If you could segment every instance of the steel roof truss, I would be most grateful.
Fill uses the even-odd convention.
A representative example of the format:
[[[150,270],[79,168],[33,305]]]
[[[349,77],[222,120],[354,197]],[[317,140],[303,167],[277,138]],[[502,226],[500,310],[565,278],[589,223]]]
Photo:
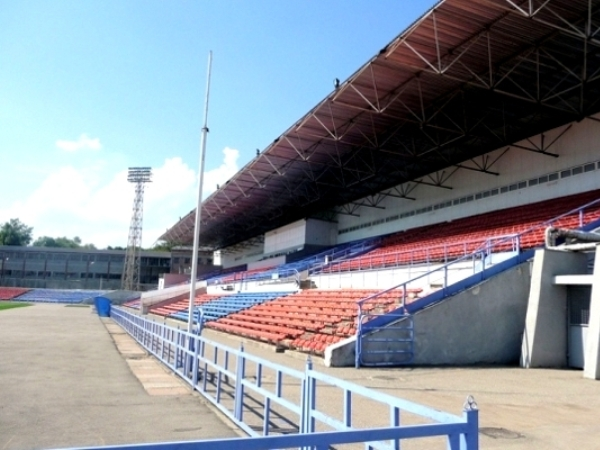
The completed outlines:
[[[408,182],[392,188],[386,192],[382,192],[383,195],[411,200],[413,201],[416,200],[416,197],[409,197],[409,194],[416,188],[418,184],[412,182]]]
[[[266,186],[259,181],[251,170],[248,170],[247,173],[249,173],[251,177],[255,181],[259,188],[264,189]]]
[[[364,198],[364,202],[351,202],[354,204],[362,207],[366,207],[380,209],[384,210],[387,208],[380,205],[386,196],[380,193],[375,194]]]
[[[547,151],[562,137],[571,129],[572,125],[573,124],[569,124],[553,139],[549,142],[547,142],[545,133],[539,134],[540,138],[540,145],[536,144],[530,137],[525,140],[531,145],[530,147],[518,144],[513,144],[510,146],[516,148],[541,154],[557,158],[560,156],[558,154]]]
[[[419,180],[413,180],[417,183],[450,190],[454,189],[450,186],[443,185],[443,184],[456,173],[459,167],[455,167],[446,174],[446,170],[439,171],[426,175],[425,177],[432,181],[429,182],[423,181],[423,177]]]
[[[338,207],[340,209],[336,209],[336,212],[340,214],[352,216],[356,217],[360,217],[360,215],[356,213],[360,207],[359,205],[352,203],[348,203],[350,204],[345,204]]]
[[[243,196],[243,197],[248,198],[249,198],[249,196],[236,181],[231,182],[235,185]]]
[[[280,172],[278,168],[274,165],[267,155],[263,153],[263,158],[270,164],[273,169],[278,175],[282,176],[285,173]]]

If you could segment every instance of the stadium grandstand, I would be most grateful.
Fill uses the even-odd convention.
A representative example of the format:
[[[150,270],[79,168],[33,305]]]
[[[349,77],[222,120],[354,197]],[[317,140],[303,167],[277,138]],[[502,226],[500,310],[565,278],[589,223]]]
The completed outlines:
[[[225,272],[201,277],[197,302],[206,312],[212,303],[220,313],[204,316],[208,327],[289,348],[324,355],[328,365],[519,363],[528,366],[558,365],[582,368],[583,343],[566,336],[567,324],[579,326],[579,336],[588,325],[591,293],[589,278],[582,295],[581,286],[567,285],[540,288],[535,260],[583,257],[578,274],[593,273],[593,253],[545,249],[547,227],[594,231],[600,218],[600,42],[597,38],[599,5],[591,1],[520,1],[446,0],[437,4],[344,81],[335,84],[330,94],[298,120],[203,202],[199,245],[214,250]],[[187,320],[189,313],[181,298],[155,294],[141,300],[146,311]],[[165,232],[160,239],[186,246],[193,242],[195,213],[194,209]],[[525,341],[529,333],[553,334],[552,358],[530,358],[536,352],[534,343]],[[552,320],[543,317],[535,289],[553,290]],[[598,378],[598,330],[594,328],[594,346],[592,378]],[[239,295],[253,297],[248,301],[233,300]],[[574,269],[561,265],[564,275]]]

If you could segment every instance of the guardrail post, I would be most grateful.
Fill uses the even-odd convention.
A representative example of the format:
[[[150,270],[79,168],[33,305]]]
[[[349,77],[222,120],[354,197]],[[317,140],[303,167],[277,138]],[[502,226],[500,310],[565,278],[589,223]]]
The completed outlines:
[[[314,432],[315,424],[314,419],[312,416],[312,409],[314,408],[316,395],[315,391],[316,383],[315,379],[310,375],[313,368],[312,358],[308,357],[306,363],[305,374],[303,382],[303,386],[301,402],[301,420],[300,433],[309,434]]]
[[[165,361],[164,360],[165,356],[165,352],[166,330],[167,328],[165,323],[163,322],[161,330],[161,360]]]
[[[200,341],[200,337],[193,337],[194,348],[194,352],[192,368],[193,372],[192,377],[192,385],[194,389],[198,386],[199,368],[199,361]]]
[[[238,421],[243,422],[243,405],[244,387],[242,382],[245,376],[245,364],[244,349],[243,344],[240,344],[240,347],[236,363],[235,397],[234,410],[234,416]]]
[[[357,321],[355,345],[355,367],[356,369],[360,368],[360,362],[361,346],[362,324],[362,311],[361,304],[358,304],[358,310],[359,308],[358,314]]]
[[[184,336],[184,341],[187,340],[187,344],[186,347],[188,351],[184,350],[185,360],[184,369],[184,373],[186,377],[190,377],[189,376],[192,370],[193,364],[193,357],[191,353],[194,351],[194,345],[193,334],[189,333]]]
[[[461,438],[461,443],[460,450],[479,450],[479,432],[478,411],[478,407],[473,397],[469,394],[463,407],[463,416],[467,423],[467,431]]]
[[[401,423],[401,412],[400,408],[394,406],[390,408],[390,425],[394,427],[400,427]],[[395,439],[393,442],[393,447],[391,447],[395,450],[400,450],[401,448],[401,444],[399,439]]]
[[[444,266],[444,281],[443,288],[446,289],[448,285],[448,266]]]

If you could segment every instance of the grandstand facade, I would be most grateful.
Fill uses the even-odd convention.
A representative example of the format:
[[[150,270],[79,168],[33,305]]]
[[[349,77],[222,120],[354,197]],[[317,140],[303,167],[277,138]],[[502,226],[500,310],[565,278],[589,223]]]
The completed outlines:
[[[0,246],[0,286],[28,288],[67,289],[88,289],[109,290],[120,289],[125,255],[125,251],[115,250],[68,249],[58,248],[7,246]],[[171,272],[171,256],[169,252],[142,251],[141,255],[140,280],[143,290],[155,289],[162,274]]]
[[[566,1],[447,0],[439,2],[340,85],[202,203],[201,245],[218,250],[225,273],[204,279],[205,295],[251,292],[292,292],[242,308],[228,305],[221,316],[209,319],[208,326],[298,350],[321,354],[332,364],[433,364],[518,363],[531,289],[531,269],[535,249],[544,248],[547,226],[590,230],[598,229],[600,192],[600,42],[596,38],[600,14],[598,1]],[[193,240],[193,210],[162,235],[163,240],[189,245]],[[557,347],[559,352],[573,351],[565,337]],[[570,310],[569,299],[561,295],[562,310]],[[553,324],[568,320],[560,314]],[[565,354],[555,360],[567,365]],[[311,299],[300,292],[311,289]]]

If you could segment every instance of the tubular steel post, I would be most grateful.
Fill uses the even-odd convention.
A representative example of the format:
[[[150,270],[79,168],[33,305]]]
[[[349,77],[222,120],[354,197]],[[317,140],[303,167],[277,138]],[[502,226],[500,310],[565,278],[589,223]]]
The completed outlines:
[[[306,362],[304,376],[300,384],[301,388],[300,409],[300,415],[299,434],[307,434],[308,432],[307,420],[308,420],[307,406],[308,402],[308,376],[309,364],[311,364],[309,357]]]
[[[210,81],[212,57],[212,52],[209,52],[207,81],[204,117],[204,125],[202,129],[200,160],[197,204],[195,217],[194,238],[193,243],[192,264],[190,276],[190,282],[188,328],[188,332],[191,333],[193,325],[193,307],[194,303],[198,261],[199,237],[201,221],[201,211],[204,170],[205,159],[206,139],[208,131],[207,123]]]
[[[443,285],[444,289],[447,288],[448,284],[448,266],[445,266],[444,269],[444,283]]]
[[[245,362],[243,353],[244,349],[243,344],[240,344],[240,347],[236,363],[236,378],[235,383],[234,416],[237,420],[242,421],[243,413],[243,395],[244,391],[243,386],[243,379],[245,375]]]
[[[401,412],[400,408],[396,407],[397,406],[394,406],[390,407],[390,425],[394,427],[399,427],[401,423],[401,418],[400,416]],[[396,450],[400,450],[401,447],[400,440],[394,440],[393,445],[393,449]]]
[[[479,450],[479,431],[478,408],[477,404],[472,396],[469,394],[463,407],[463,416],[467,423],[468,431],[462,436],[460,450]]]
[[[198,337],[194,338],[194,350],[193,369],[192,367],[193,373],[192,379],[193,383],[193,387],[194,389],[196,388],[198,384],[199,370],[199,361],[200,341]]]
[[[307,379],[307,433],[315,433],[315,420],[313,416],[312,412],[315,408],[316,400],[316,380],[311,374],[313,367],[312,359],[309,357],[307,360],[306,381]]]
[[[359,311],[358,312],[357,323],[355,345],[355,367],[356,369],[360,368],[360,360],[361,346],[362,324],[362,304],[359,302],[358,307]]]

